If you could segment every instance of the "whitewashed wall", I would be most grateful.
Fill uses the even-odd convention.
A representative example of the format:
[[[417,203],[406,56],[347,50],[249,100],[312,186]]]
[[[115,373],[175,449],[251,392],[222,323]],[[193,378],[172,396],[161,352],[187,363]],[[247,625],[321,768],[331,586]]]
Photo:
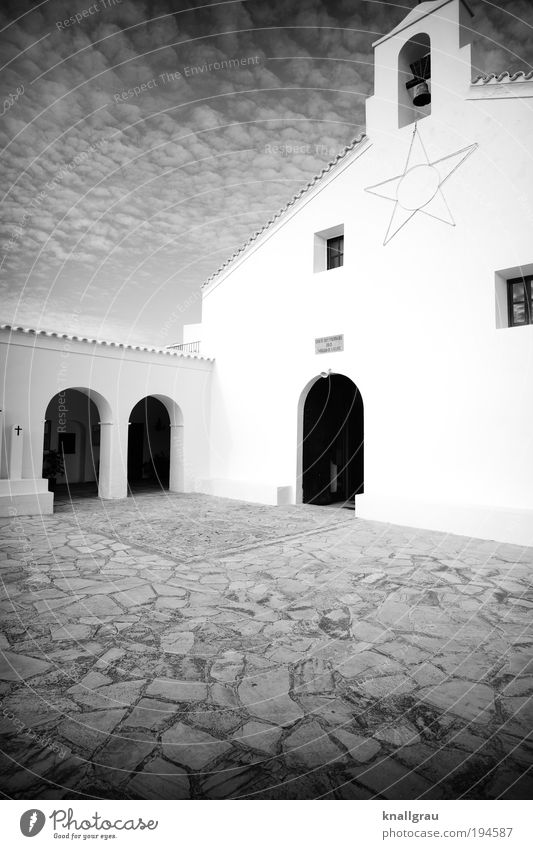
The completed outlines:
[[[42,492],[43,427],[47,405],[56,393],[65,388],[86,390],[98,407],[101,422],[100,493],[107,498],[122,498],[126,496],[127,437],[129,415],[134,405],[146,395],[155,395],[166,404],[174,430],[172,439],[183,442],[183,455],[173,477],[171,468],[171,489],[196,490],[199,481],[205,478],[208,463],[209,391],[212,363],[207,359],[70,340],[61,338],[2,330],[0,334],[0,370],[2,391],[1,406],[4,411],[4,428],[7,433],[14,424],[24,428],[24,451],[22,472],[27,498],[13,501],[14,490],[7,477],[5,450],[0,483],[0,509],[7,510],[12,500],[20,513],[51,510],[51,499],[32,496]]]
[[[276,503],[280,495],[297,501],[298,404],[303,389],[311,379],[327,368],[350,377],[361,390],[365,407],[365,495],[357,498],[357,515],[533,545],[533,326],[514,328],[496,327],[496,271],[533,267],[532,231],[533,169],[530,140],[533,135],[533,86],[501,86],[499,92],[469,85],[470,74],[457,32],[446,23],[438,80],[446,79],[446,61],[453,87],[441,100],[436,85],[432,114],[417,125],[431,160],[476,143],[480,146],[442,187],[457,226],[452,227],[419,213],[384,248],[382,244],[394,204],[365,192],[365,188],[403,172],[414,126],[397,127],[397,105],[391,108],[392,87],[377,91],[369,113],[369,140],[295,205],[294,211],[254,243],[253,249],[204,289],[202,337],[207,350],[216,354],[212,400],[210,475],[204,487],[218,494]],[[313,274],[313,234],[342,223],[346,231],[344,268]],[[345,334],[345,352],[315,356],[314,337]],[[388,63],[401,40],[414,34],[407,29],[391,49],[391,40],[376,49],[376,61]],[[447,7],[452,19],[457,2]]]

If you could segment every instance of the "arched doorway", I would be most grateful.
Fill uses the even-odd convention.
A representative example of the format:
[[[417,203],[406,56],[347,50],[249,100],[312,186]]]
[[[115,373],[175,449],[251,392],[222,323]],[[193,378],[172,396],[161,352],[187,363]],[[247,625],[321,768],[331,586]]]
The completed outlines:
[[[97,405],[86,392],[73,388],[69,388],[57,393],[48,404],[45,414],[43,450],[43,476],[49,480],[49,489],[55,492],[58,497],[79,497],[97,495],[100,461],[100,415]]]
[[[158,397],[146,396],[134,406],[129,416],[127,472],[129,489],[152,488],[165,490],[169,488],[171,445],[171,420],[166,406]]]
[[[305,397],[302,414],[303,418],[301,445],[301,468],[302,502],[316,504],[353,503],[355,496],[364,492],[364,413],[362,397],[356,385],[346,376],[339,374],[329,374],[314,381]]]

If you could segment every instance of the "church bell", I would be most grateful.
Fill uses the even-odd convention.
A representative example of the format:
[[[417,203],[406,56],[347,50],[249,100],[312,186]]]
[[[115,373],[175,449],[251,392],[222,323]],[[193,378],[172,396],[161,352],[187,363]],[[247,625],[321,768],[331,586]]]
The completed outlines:
[[[425,106],[431,103],[431,95],[428,84],[431,74],[431,70],[430,53],[409,65],[414,77],[406,83],[406,87],[410,92],[414,106],[419,107]]]
[[[425,106],[431,103],[431,96],[427,82],[424,80],[417,80],[411,91],[414,106],[419,107]]]

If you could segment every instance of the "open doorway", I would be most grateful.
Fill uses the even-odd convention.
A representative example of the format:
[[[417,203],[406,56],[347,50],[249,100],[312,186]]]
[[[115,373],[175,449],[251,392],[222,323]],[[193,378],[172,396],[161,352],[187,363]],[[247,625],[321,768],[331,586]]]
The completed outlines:
[[[337,373],[316,380],[309,389],[303,407],[303,424],[301,449],[303,502],[324,505],[343,502],[348,506],[353,504],[356,495],[364,492],[364,413],[362,397],[356,385],[347,377]]]
[[[128,460],[127,464],[128,484],[129,491],[148,488],[167,490],[169,486],[170,466],[170,448],[171,444],[170,419],[166,406],[158,399],[152,396],[147,396],[137,403],[132,410],[129,418],[128,439]]]
[[[89,497],[97,495],[100,460],[100,416],[96,403],[84,392],[70,387],[57,393],[48,404],[45,415],[43,446],[43,477],[48,479],[49,490],[56,492],[56,499],[78,497]]]

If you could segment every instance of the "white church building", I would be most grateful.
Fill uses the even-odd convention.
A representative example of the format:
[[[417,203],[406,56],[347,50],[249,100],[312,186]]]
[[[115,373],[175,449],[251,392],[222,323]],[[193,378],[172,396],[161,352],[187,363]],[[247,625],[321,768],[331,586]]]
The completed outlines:
[[[197,492],[269,504],[348,503],[358,517],[533,546],[533,74],[489,74],[471,80],[472,14],[463,0],[432,0],[416,6],[399,26],[375,43],[375,88],[366,105],[366,132],[297,195],[210,278],[203,287],[202,324],[185,329],[185,345],[169,349],[136,347],[5,325],[0,332],[2,358],[0,515],[52,513],[54,495],[42,470],[59,455],[58,482],[97,482],[101,498],[126,498],[130,481],[160,477],[171,491]]]

